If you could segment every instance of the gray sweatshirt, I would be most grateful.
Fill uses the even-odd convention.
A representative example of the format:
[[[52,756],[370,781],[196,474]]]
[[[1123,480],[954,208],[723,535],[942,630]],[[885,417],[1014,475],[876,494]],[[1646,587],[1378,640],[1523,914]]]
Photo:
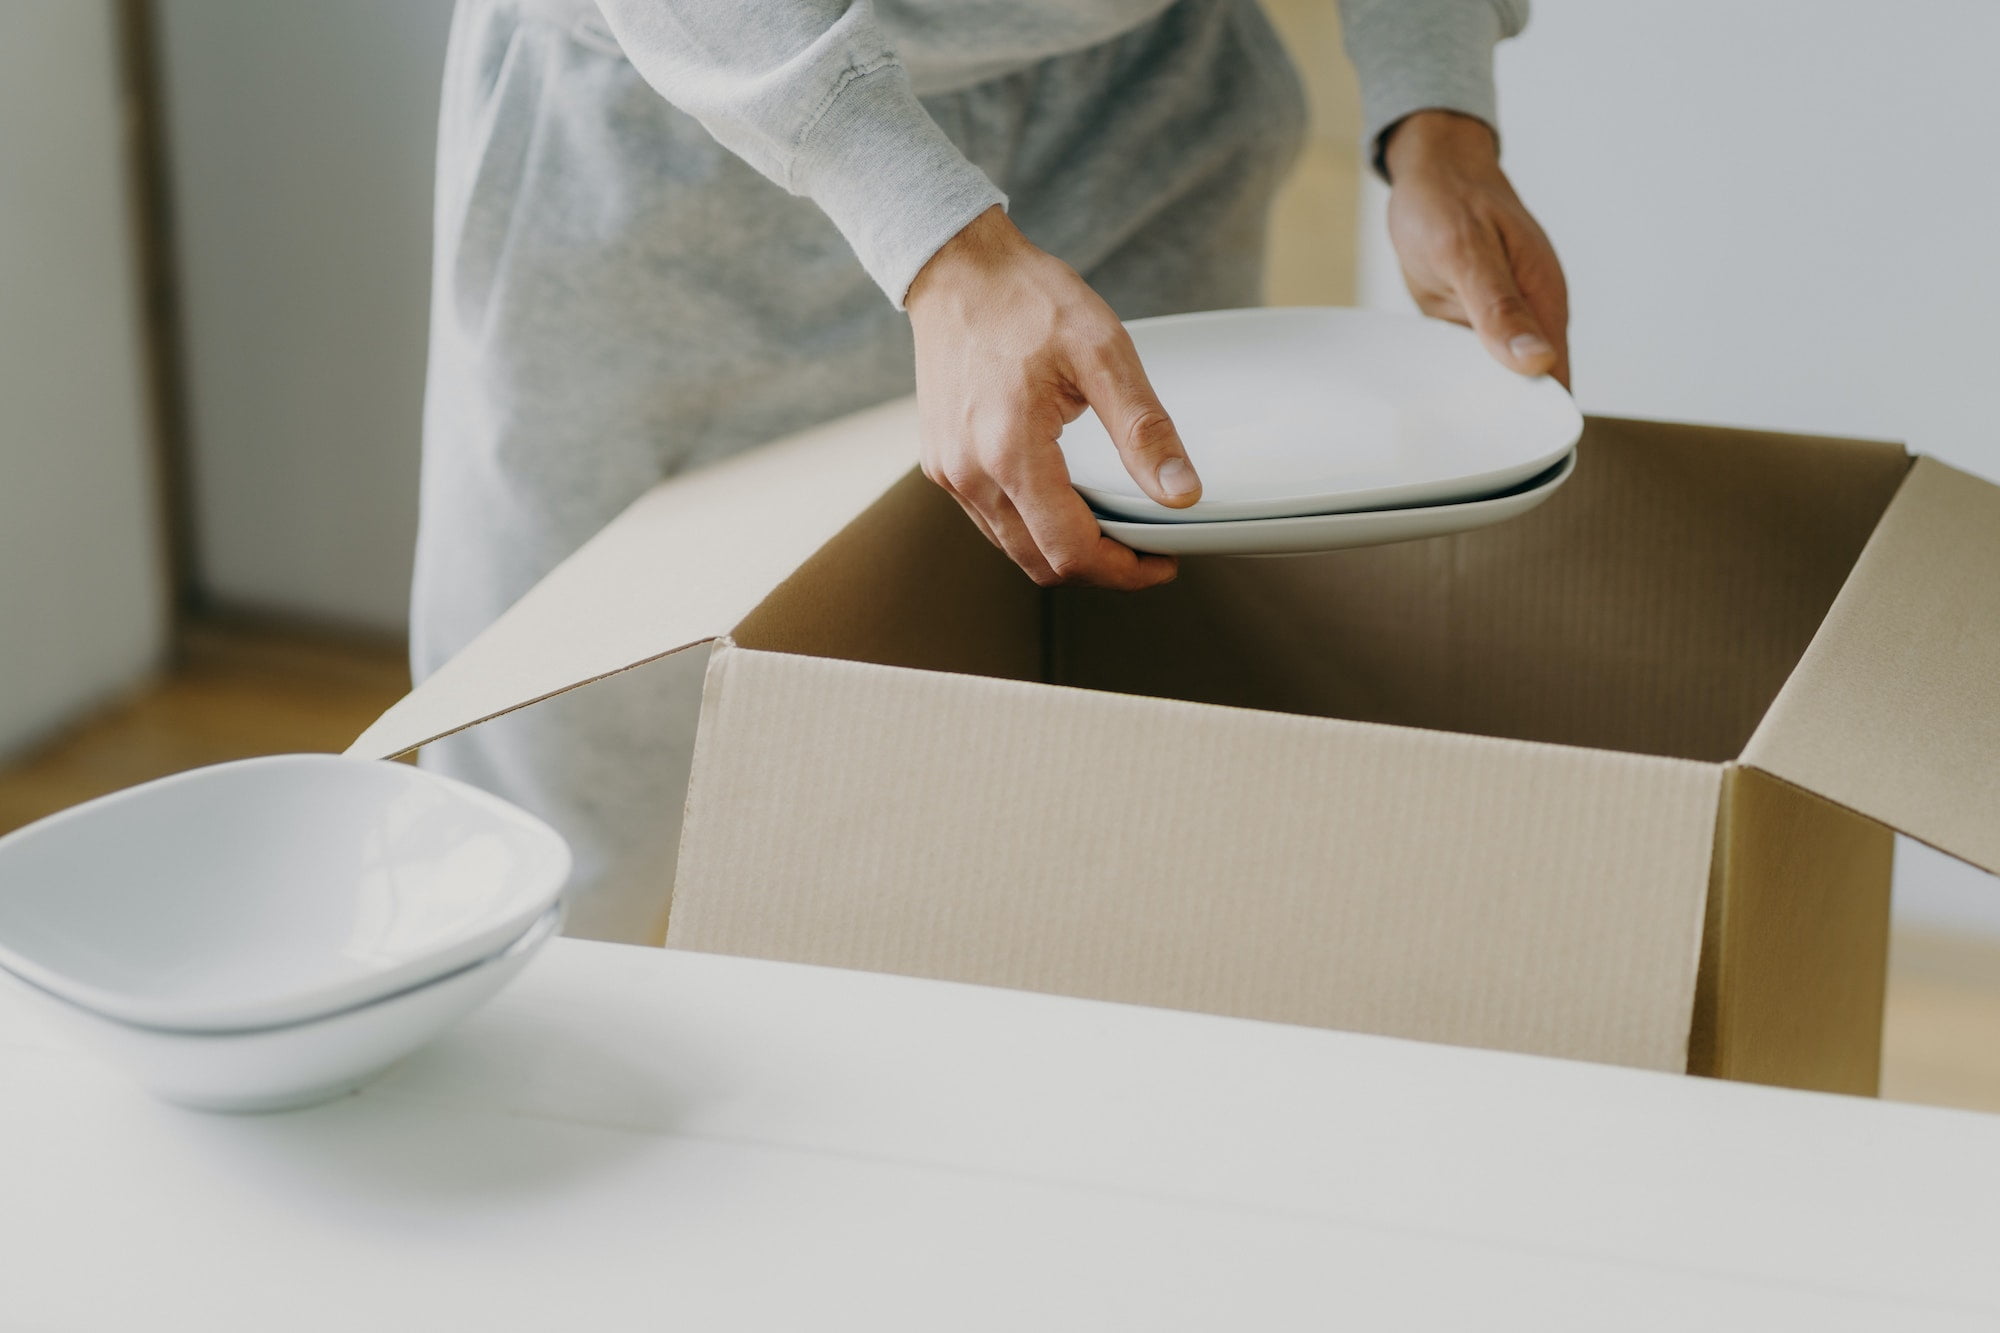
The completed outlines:
[[[631,64],[669,102],[699,120],[717,140],[783,188],[817,202],[842,232],[872,277],[899,304],[918,270],[961,226],[1006,197],[950,141],[917,99],[958,89],[1109,40],[1159,14],[1172,0],[597,0],[605,20]],[[1448,108],[1495,123],[1492,47],[1524,26],[1530,0],[1340,0],[1346,45],[1363,89],[1366,144],[1408,113]]]

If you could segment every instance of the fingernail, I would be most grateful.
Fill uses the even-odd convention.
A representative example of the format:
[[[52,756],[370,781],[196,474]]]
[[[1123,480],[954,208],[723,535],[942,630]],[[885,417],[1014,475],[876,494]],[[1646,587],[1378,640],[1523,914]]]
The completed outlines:
[[[1162,464],[1157,473],[1157,481],[1162,491],[1169,496],[1178,496],[1195,492],[1199,487],[1199,481],[1192,467],[1184,457],[1173,457]]]
[[[1552,354],[1553,348],[1543,337],[1529,333],[1523,333],[1512,338],[1508,344],[1511,354],[1518,360],[1531,360]]]

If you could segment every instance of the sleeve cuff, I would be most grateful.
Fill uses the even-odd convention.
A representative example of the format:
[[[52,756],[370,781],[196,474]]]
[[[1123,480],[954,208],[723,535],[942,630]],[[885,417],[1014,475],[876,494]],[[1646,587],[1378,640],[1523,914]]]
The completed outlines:
[[[888,61],[850,71],[800,138],[787,185],[794,192],[810,197],[825,211],[852,246],[865,269],[899,309],[916,274],[941,246],[986,209],[1007,203],[1006,197],[950,140],[916,98],[900,63]]]
[[[1525,20],[1525,4],[1512,0],[1504,12],[1493,0],[1347,0],[1344,9],[1345,46],[1356,68],[1363,98],[1364,144],[1376,172],[1387,179],[1383,158],[1384,134],[1408,115],[1424,110],[1446,110],[1478,118],[1498,133],[1497,100],[1493,70],[1493,49],[1501,39],[1519,30]]]

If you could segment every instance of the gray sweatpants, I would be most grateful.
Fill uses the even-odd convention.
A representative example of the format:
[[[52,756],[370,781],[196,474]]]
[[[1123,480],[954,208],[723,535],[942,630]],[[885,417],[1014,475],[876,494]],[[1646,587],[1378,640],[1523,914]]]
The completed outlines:
[[[438,162],[433,305],[412,639],[415,676],[432,673],[588,537],[661,479],[913,389],[908,320],[882,296],[823,213],[752,171],[644,83],[597,24],[517,0],[459,0],[447,62]],[[1110,42],[924,102],[946,132],[1010,197],[1010,213],[1029,238],[1076,267],[1124,318],[1257,303],[1269,201],[1303,134],[1304,99],[1284,50],[1253,0],[1182,0],[1155,20]],[[578,855],[572,934],[642,943],[662,936],[703,664],[697,652],[635,670],[427,747],[422,761],[539,812],[569,837]]]

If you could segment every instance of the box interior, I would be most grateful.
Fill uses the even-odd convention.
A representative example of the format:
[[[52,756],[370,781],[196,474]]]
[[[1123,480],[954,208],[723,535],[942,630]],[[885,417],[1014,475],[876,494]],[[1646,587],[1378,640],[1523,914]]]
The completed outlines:
[[[1422,542],[1289,559],[1186,558],[1174,585],[1141,595],[1036,588],[981,539],[947,496],[912,473],[803,565],[738,626],[734,639],[746,647],[1308,715],[1387,723],[1716,762],[1735,759],[1811,640],[1910,466],[1906,453],[1890,444],[1592,417],[1574,479],[1540,510],[1492,529]]]

